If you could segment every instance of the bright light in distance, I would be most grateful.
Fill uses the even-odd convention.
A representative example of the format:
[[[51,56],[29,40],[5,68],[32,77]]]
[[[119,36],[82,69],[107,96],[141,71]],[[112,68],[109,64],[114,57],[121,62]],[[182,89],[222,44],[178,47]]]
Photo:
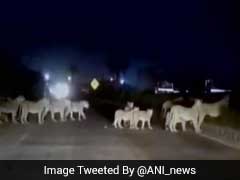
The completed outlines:
[[[230,90],[220,89],[213,88],[209,91],[212,93],[221,93],[230,92]]]
[[[113,82],[114,80],[114,78],[112,77],[110,77],[110,81]]]
[[[120,80],[120,84],[122,85],[126,82],[125,81],[122,77]]]
[[[158,88],[158,91],[167,92],[173,92],[175,90],[171,88]]]
[[[180,91],[176,90],[174,90],[173,93],[180,93]]]
[[[56,98],[59,99],[66,98],[68,95],[69,97],[70,89],[67,83],[59,83],[55,84],[56,85],[50,87],[49,90],[52,95]]]
[[[71,81],[72,79],[72,77],[70,76],[68,76],[68,81]]]
[[[173,93],[179,93],[179,91],[177,90],[172,89],[174,88],[159,88],[156,90],[160,92]]]
[[[47,81],[51,80],[50,79],[50,74],[49,73],[45,73],[44,75],[44,79]]]

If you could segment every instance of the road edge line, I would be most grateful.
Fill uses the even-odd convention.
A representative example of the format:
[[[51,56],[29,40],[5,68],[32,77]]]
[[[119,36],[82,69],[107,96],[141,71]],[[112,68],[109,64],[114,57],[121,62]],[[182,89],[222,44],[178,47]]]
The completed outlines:
[[[240,150],[240,145],[235,145],[231,143],[229,143],[219,138],[214,137],[204,134],[199,134],[199,136],[206,138],[219,143],[226,146],[239,150]]]

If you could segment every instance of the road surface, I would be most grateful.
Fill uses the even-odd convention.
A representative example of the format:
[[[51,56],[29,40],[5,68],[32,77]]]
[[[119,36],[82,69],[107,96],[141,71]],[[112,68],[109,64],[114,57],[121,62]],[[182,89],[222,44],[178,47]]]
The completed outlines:
[[[190,159],[192,160],[199,159],[203,160],[208,159],[240,159],[240,151],[228,147],[197,135],[192,132],[174,134],[165,131],[158,127],[154,127],[154,130],[149,130],[139,131],[126,129],[122,130],[112,128],[111,123],[93,111],[87,113],[88,119],[82,122],[73,122],[69,121],[64,123],[60,123],[46,122],[44,125],[40,126],[33,122],[27,125],[17,125],[9,124],[0,126],[0,159],[14,160],[33,159],[49,159],[56,160],[61,159],[72,160],[112,160],[116,159],[127,160],[147,160]]]

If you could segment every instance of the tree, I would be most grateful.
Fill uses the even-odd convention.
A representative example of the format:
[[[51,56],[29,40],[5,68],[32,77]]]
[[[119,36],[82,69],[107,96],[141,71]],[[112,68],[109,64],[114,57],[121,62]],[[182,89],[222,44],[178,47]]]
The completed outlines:
[[[41,80],[41,76],[40,73],[38,73],[27,68],[21,63],[19,58],[15,56],[14,56],[9,52],[7,50],[1,49],[0,52],[0,72],[1,74],[0,79],[1,85],[0,94],[4,96],[16,96],[21,94],[22,95],[29,96],[33,94],[33,86]]]

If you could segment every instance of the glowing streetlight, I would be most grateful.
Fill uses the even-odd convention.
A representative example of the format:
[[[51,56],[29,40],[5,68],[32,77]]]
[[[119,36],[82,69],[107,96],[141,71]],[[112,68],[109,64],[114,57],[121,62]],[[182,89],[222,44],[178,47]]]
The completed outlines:
[[[45,73],[44,76],[45,81],[49,81],[50,79],[50,74],[49,73]]]
[[[114,78],[112,77],[110,77],[110,81],[113,82],[114,80]]]
[[[49,88],[50,92],[55,98],[60,99],[68,97],[70,92],[70,89],[67,83],[58,83],[53,86]]]
[[[67,79],[69,80],[67,81],[72,81],[72,77],[70,76],[69,75]]]
[[[120,80],[120,84],[123,85],[125,82],[124,78],[121,78]]]
[[[43,75],[45,83],[44,92],[44,97],[47,97],[48,95],[48,89],[50,77],[50,75],[47,71],[47,73],[44,73]]]

